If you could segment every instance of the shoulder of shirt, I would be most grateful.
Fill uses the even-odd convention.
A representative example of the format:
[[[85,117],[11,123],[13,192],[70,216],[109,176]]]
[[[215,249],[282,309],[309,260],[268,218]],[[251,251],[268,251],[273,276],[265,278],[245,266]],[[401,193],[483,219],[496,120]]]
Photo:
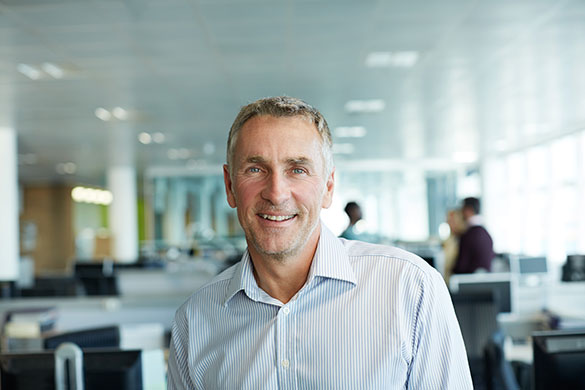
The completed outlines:
[[[418,269],[428,277],[432,273],[437,271],[421,258],[415,254],[399,248],[392,246],[368,243],[361,241],[341,239],[342,243],[347,251],[350,263],[362,261],[375,261],[386,260],[399,262],[405,267]]]

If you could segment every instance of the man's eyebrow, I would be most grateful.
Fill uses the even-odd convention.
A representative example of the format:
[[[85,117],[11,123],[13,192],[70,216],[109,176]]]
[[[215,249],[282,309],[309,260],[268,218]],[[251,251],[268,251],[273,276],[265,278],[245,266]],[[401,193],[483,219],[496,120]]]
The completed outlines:
[[[246,163],[259,164],[257,163],[262,164],[266,163],[267,160],[264,158],[260,156],[251,156],[247,158],[246,159],[245,161]]]
[[[296,165],[313,165],[313,160],[310,159],[306,157],[301,157],[303,156],[299,157],[293,158],[289,158],[285,161],[289,164]]]

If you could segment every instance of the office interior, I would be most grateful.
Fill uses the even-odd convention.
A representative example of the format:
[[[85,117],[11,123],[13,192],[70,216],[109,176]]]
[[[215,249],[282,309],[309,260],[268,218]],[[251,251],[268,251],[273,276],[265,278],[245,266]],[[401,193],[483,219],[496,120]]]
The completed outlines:
[[[485,226],[493,238],[496,256],[491,272],[452,276],[448,281],[477,388],[551,388],[551,383],[585,383],[576,368],[585,365],[585,82],[585,3],[578,1],[334,1],[330,0],[272,1],[189,0],[141,1],[0,0],[0,320],[2,332],[0,355],[40,361],[56,347],[54,339],[86,343],[88,333],[99,347],[115,348],[105,359],[136,359],[136,355],[115,355],[115,351],[140,351],[143,365],[142,387],[164,390],[164,365],[173,313],[195,289],[237,261],[247,245],[235,211],[226,203],[222,172],[227,134],[239,107],[258,98],[284,94],[299,97],[316,106],[325,115],[332,132],[336,183],[332,207],[322,212],[322,222],[338,235],[349,223],[343,209],[349,200],[360,203],[364,217],[358,228],[368,240],[412,250],[445,274],[443,244],[450,234],[445,215],[469,195],[480,198]],[[81,348],[91,361],[91,348]]]

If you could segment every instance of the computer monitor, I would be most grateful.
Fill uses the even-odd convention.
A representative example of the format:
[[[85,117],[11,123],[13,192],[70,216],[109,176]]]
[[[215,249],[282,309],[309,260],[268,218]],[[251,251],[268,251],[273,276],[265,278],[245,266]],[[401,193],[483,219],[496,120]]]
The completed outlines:
[[[520,256],[513,258],[512,264],[512,271],[518,274],[522,275],[526,275],[545,274],[548,272],[547,261],[546,257],[526,257]]]
[[[562,268],[562,281],[570,282],[571,281],[585,281],[585,255],[568,255],[565,263]]]
[[[573,389],[585,390],[585,329],[580,331],[558,331],[534,332],[532,336],[533,344],[533,375],[535,390],[554,389],[572,390]]]
[[[493,301],[497,313],[507,313],[511,312],[511,282],[508,274],[481,273],[475,274],[463,274],[450,276],[450,288],[453,298],[460,302],[467,300],[471,302],[478,300],[483,301],[487,299]]]
[[[111,389],[130,390],[138,390],[143,388],[142,352],[138,350],[103,350],[83,351],[83,366],[85,390]],[[13,390],[53,390],[55,386],[55,357],[53,352],[45,352],[0,354],[0,389]]]
[[[106,327],[87,329],[62,333],[50,336],[44,339],[44,349],[55,349],[61,344],[65,342],[71,342],[83,349],[92,348],[120,348],[120,331],[119,326],[109,326]]]

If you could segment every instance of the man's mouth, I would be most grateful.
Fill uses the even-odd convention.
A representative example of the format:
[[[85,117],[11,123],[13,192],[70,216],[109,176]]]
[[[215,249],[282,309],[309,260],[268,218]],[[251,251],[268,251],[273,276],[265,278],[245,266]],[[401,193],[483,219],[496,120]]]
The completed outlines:
[[[262,214],[258,214],[259,216],[263,218],[271,221],[275,221],[279,222],[288,220],[293,218],[297,215],[296,214],[288,215],[274,215]]]

